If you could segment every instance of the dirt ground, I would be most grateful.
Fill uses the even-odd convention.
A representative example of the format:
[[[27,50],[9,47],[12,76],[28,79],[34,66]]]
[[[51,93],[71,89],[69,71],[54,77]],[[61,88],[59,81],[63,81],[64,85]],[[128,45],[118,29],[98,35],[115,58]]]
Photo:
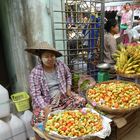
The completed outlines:
[[[132,131],[129,131],[131,132],[127,134],[122,140],[140,140],[140,111],[139,109],[137,116],[138,120],[138,124],[137,125]]]

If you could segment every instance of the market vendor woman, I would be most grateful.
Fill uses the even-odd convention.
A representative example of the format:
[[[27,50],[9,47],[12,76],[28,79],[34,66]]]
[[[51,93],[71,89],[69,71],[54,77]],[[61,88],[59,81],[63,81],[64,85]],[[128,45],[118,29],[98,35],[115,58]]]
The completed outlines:
[[[34,112],[37,112],[34,110],[42,110],[47,113],[49,107],[51,107],[51,110],[65,109],[68,108],[68,109],[79,108],[84,107],[86,102],[85,99],[71,92],[71,87],[72,83],[71,74],[69,69],[66,64],[55,58],[62,56],[62,54],[46,42],[42,42],[40,43],[39,43],[34,47],[26,49],[28,52],[38,56],[40,59],[40,63],[32,70],[30,75],[29,78],[30,89],[30,93],[32,100],[32,104]]]
[[[115,19],[110,19],[106,22],[105,26],[106,34],[105,32],[104,39],[104,62],[107,63],[112,64],[110,65],[114,66],[115,62],[112,55],[116,52],[117,48],[117,43],[115,38],[114,35],[118,33],[119,30],[117,22]]]

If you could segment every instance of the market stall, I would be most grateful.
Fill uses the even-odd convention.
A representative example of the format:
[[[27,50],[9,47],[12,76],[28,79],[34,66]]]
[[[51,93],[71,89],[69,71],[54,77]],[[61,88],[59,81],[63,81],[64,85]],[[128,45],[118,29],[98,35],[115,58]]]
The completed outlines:
[[[92,1],[88,2],[79,0],[75,1],[67,0],[65,4],[60,11],[54,11],[54,13],[61,13],[64,21],[60,22],[54,22],[54,25],[60,24],[63,26],[60,28],[54,28],[54,32],[59,31],[63,31],[63,39],[55,38],[54,43],[62,42],[65,48],[59,51],[64,52],[64,60],[68,65],[72,73],[73,77],[73,88],[76,93],[81,93],[79,87],[79,80],[81,75],[87,74],[91,75],[81,84],[82,90],[82,96],[87,96],[89,90],[87,89],[93,89],[90,86],[89,77],[97,79],[97,72],[98,74],[97,64],[101,62],[103,54],[104,32],[104,14],[101,14],[104,9],[104,2],[100,1]],[[136,114],[139,107],[140,94],[139,90],[139,86],[132,83],[127,82],[121,83],[126,90],[130,90],[133,95],[128,95],[129,93],[125,92],[124,97],[123,95],[121,89],[119,93],[116,92],[119,88],[115,85],[121,81],[116,81],[113,86],[116,90],[109,89],[105,92],[104,89],[99,89],[97,96],[93,91],[89,94],[96,95],[92,98],[94,101],[90,100],[88,96],[87,101],[91,104],[91,108],[97,109],[97,112],[113,120],[111,124],[111,137],[114,132],[114,137],[118,140],[128,133],[132,128],[136,126],[137,120]],[[139,55],[135,52],[139,52],[139,47],[135,48],[123,45],[123,47],[120,47],[117,52],[114,56],[116,63],[115,69],[117,74],[117,80],[120,80],[122,76],[126,81],[134,77],[134,82],[138,84],[139,74]],[[51,122],[48,117],[47,120],[56,127],[48,126],[50,125],[46,120],[46,125],[41,126],[41,131],[39,128],[33,127],[34,131],[41,137],[45,139],[73,139],[71,138],[79,139],[78,135],[71,135],[71,131],[67,133],[67,123],[64,122],[65,126],[62,131],[57,130],[64,125],[58,125],[59,119],[55,122],[56,121]],[[122,42],[123,36],[119,36],[120,42]],[[94,138],[95,139],[102,139],[102,137]],[[109,76],[108,76],[106,80],[109,80]],[[134,93],[136,89],[138,93]],[[111,87],[110,84],[106,86]],[[117,103],[119,99],[121,102]],[[107,84],[111,83],[110,80]],[[72,125],[76,126],[73,122]],[[88,134],[83,135],[86,137]],[[98,86],[98,82],[95,86]],[[130,96],[134,98],[130,99]],[[97,104],[101,102],[101,105]],[[111,95],[106,95],[109,93]],[[104,81],[102,80],[97,82]],[[108,70],[106,73],[108,74]],[[85,85],[83,84],[85,81]],[[80,139],[84,139],[83,137]],[[123,100],[120,99],[123,98]],[[87,127],[84,128],[87,129]],[[53,131],[53,133],[50,132]]]
[[[129,132],[137,125],[137,112],[140,107],[140,86],[137,84],[132,82],[126,81],[112,80],[110,81],[98,83],[93,87],[91,87],[87,90],[86,94],[87,102],[88,100],[87,108],[80,109],[76,110],[61,110],[55,111],[50,113],[46,119],[46,122],[42,125],[38,125],[38,127],[33,127],[33,130],[41,137],[47,140],[50,139],[60,140],[63,139],[73,139],[98,140],[103,139],[107,136],[112,139],[116,140],[120,140],[122,138]],[[101,120],[101,118],[105,118],[106,122],[109,126],[108,122],[111,122],[111,128],[112,129],[108,130],[105,124],[104,128],[106,129],[106,132],[104,132],[104,136],[102,135],[98,135],[96,124],[100,125],[98,128],[98,132],[102,132],[102,127],[100,124]],[[93,126],[89,126],[92,124],[93,122]],[[92,129],[89,128],[91,127]]]

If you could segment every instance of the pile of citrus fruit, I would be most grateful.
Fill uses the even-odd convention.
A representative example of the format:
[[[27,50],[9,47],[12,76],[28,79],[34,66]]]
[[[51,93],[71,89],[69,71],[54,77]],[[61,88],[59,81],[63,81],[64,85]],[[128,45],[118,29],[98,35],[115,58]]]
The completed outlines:
[[[93,134],[101,130],[102,130],[102,117],[95,113],[93,113],[89,110],[88,110],[85,112],[84,112],[80,110],[70,110],[68,111],[60,112],[56,114],[50,115],[47,119],[47,121],[45,125],[45,129],[47,132],[54,131],[58,133],[58,134],[62,136],[77,137],[86,135],[91,134]]]
[[[90,101],[96,106],[96,104],[99,105],[108,107],[114,109],[126,109],[140,106],[140,91],[139,87],[134,84],[130,83],[131,82],[113,81],[115,82],[110,82],[98,84],[93,88],[88,90],[87,92],[87,96]]]

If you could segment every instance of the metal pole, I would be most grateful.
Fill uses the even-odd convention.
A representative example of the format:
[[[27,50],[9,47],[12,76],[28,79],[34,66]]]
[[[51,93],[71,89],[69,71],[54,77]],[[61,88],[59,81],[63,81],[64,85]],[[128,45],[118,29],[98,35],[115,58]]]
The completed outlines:
[[[103,0],[101,2],[101,14],[102,12],[101,17],[101,32],[102,30],[101,34],[101,38],[100,43],[101,43],[100,54],[100,59],[101,63],[103,60],[103,56],[104,44],[104,24],[105,10],[105,1]]]
[[[54,22],[53,9],[53,0],[49,0],[50,13],[51,17],[51,21],[52,33],[52,37],[53,43],[52,43],[54,47],[56,47],[55,42],[55,37],[54,26]]]
[[[66,36],[66,30],[62,30],[63,29],[66,28],[66,24],[62,23],[62,28],[61,30],[63,35],[63,41],[64,55],[68,54],[67,53],[66,49],[67,50],[66,46],[67,47],[65,40]],[[65,10],[65,1],[63,0],[61,0],[61,10]],[[64,14],[66,13],[61,13],[62,15],[61,16],[63,22],[66,15]],[[67,60],[65,56],[64,58],[64,62],[67,63]]]
[[[133,23],[134,11],[134,0],[133,0],[132,5],[132,16],[131,23],[133,29]]]

